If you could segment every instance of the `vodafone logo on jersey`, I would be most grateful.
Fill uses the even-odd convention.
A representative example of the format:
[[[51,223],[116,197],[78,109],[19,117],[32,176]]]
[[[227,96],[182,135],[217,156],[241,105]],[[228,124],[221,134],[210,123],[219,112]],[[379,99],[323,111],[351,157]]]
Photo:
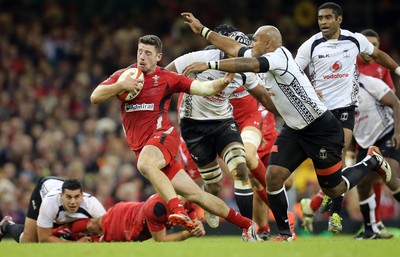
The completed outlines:
[[[330,79],[345,78],[349,76],[349,74],[347,73],[339,73],[339,72],[342,68],[342,63],[340,61],[336,61],[330,66],[330,70],[335,73],[333,73],[328,75],[324,75],[323,78],[324,79]]]
[[[336,61],[331,65],[330,70],[333,72],[337,72],[341,70],[342,68],[342,63],[340,61]]]

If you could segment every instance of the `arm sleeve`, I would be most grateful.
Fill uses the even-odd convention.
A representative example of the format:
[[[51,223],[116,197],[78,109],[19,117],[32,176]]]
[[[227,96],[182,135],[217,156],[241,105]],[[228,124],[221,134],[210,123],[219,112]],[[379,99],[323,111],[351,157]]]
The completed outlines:
[[[355,36],[358,41],[360,45],[360,52],[365,54],[370,55],[373,53],[374,49],[374,45],[370,42],[368,40],[365,36],[360,33],[355,33]]]
[[[300,68],[300,69],[304,71],[304,70],[311,62],[312,61],[311,56],[311,47],[310,40],[308,40],[302,44],[299,48],[297,52],[295,59],[296,62]]]
[[[251,52],[251,48],[247,47],[248,46],[243,46],[240,50],[239,48],[238,57],[252,57]]]
[[[261,84],[261,83],[258,76],[254,73],[251,73],[247,72],[243,74],[246,76],[246,84],[245,82],[244,87],[247,89],[245,90],[250,90],[254,89],[257,85]]]
[[[92,196],[88,198],[90,202],[89,212],[92,217],[94,218],[98,218],[105,214],[106,212],[105,208],[103,206],[97,198],[93,196]]]
[[[121,69],[115,72],[109,77],[107,79],[100,83],[100,85],[110,85],[116,83],[118,79],[125,69]]]
[[[37,226],[44,228],[53,228],[53,222],[55,221],[59,207],[58,208],[57,197],[53,197],[49,198],[45,198],[42,203],[39,210],[39,214],[37,220]]]

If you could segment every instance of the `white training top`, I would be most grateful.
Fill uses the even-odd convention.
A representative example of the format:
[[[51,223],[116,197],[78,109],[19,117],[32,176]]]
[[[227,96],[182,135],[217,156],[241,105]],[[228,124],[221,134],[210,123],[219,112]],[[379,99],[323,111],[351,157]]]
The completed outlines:
[[[293,58],[289,50],[284,47],[279,47],[273,52],[267,53],[263,55],[269,62],[269,72],[259,74],[263,81],[263,85],[268,92],[278,111],[287,125],[291,128],[297,130],[304,128],[323,114],[327,109],[319,99],[313,87],[304,72],[300,70]],[[251,49],[244,51],[244,57],[251,57]]]
[[[232,118],[233,116],[232,107],[229,101],[230,95],[238,88],[243,85],[248,90],[255,88],[260,82],[256,74],[249,72],[244,73],[236,73],[236,74],[232,82],[221,92],[214,96],[198,96],[184,93],[180,106],[180,118],[189,118],[197,120],[218,120]],[[193,62],[203,62],[220,60],[224,53],[217,49],[213,49],[211,50],[207,50],[192,52],[179,57],[173,61],[178,73],[182,73],[183,69]],[[225,72],[221,71],[209,69],[195,75],[195,79],[202,81],[213,80],[221,78],[225,75]]]
[[[314,88],[322,91],[323,95],[322,100],[329,110],[351,106],[357,104],[358,84],[356,70],[356,58],[359,53],[365,53],[369,55],[373,53],[374,47],[365,36],[359,33],[355,33],[341,29],[339,39],[326,40],[322,37],[322,32],[316,34],[301,45],[295,58],[295,60],[303,71],[308,65],[312,83]]]
[[[385,95],[392,90],[381,80],[373,77],[360,74],[359,79],[360,86],[359,99],[359,105],[356,109],[355,126],[353,132],[355,139],[360,146],[365,149],[369,147],[393,129],[394,123],[392,110],[390,107],[381,105],[379,102]]]
[[[39,214],[37,221],[37,226],[44,228],[52,228],[54,223],[62,225],[79,219],[90,218],[96,218],[100,217],[106,213],[104,208],[97,198],[86,193],[83,193],[83,199],[81,203],[80,207],[76,213],[70,213],[65,211],[62,204],[61,197],[61,186],[58,188],[56,188],[48,192],[43,199],[40,207]]]

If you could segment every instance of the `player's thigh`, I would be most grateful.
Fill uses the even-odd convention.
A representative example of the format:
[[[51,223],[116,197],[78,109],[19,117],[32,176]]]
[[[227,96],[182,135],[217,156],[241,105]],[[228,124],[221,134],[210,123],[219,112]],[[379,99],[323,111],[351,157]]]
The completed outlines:
[[[186,144],[190,154],[198,167],[203,167],[207,165],[213,161],[217,158],[217,154],[215,146],[215,139],[213,133],[218,127],[221,121],[196,121],[188,119],[182,119],[180,124],[181,128],[182,137]]]
[[[283,128],[280,134],[277,138],[271,150],[268,166],[274,166],[283,167],[287,169],[292,173],[303,161],[307,159],[307,156],[298,137],[292,130],[287,128]]]
[[[21,239],[21,243],[27,243],[34,242],[38,242],[37,228],[37,224],[36,220],[26,217],[24,225],[24,229],[23,234]]]
[[[173,160],[175,160],[179,150],[179,143],[180,141],[178,133],[177,135],[177,130],[171,127],[168,131],[159,131],[154,134],[146,143],[146,144],[140,153],[138,159],[138,168],[144,165],[148,166],[151,165],[156,167],[160,169],[166,166]]]

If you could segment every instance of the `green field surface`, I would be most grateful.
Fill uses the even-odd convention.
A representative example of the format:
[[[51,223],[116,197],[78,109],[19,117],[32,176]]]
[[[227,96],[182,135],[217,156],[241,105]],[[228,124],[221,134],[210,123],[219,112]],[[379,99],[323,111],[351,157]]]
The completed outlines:
[[[82,257],[109,257],[130,256],[145,257],[149,256],[156,257],[204,257],[208,256],[251,257],[256,257],[260,256],[267,257],[309,257],[313,256],[322,257],[375,257],[379,256],[392,257],[400,255],[400,237],[397,236],[389,240],[355,240],[350,236],[345,235],[328,237],[324,236],[299,236],[295,242],[274,242],[270,241],[254,243],[248,243],[242,242],[240,236],[208,236],[201,238],[192,238],[182,242],[178,242],[158,243],[151,240],[139,243],[79,243],[57,244],[18,244],[11,240],[3,240],[0,244],[0,256],[5,257],[23,257],[27,256],[31,257]]]

